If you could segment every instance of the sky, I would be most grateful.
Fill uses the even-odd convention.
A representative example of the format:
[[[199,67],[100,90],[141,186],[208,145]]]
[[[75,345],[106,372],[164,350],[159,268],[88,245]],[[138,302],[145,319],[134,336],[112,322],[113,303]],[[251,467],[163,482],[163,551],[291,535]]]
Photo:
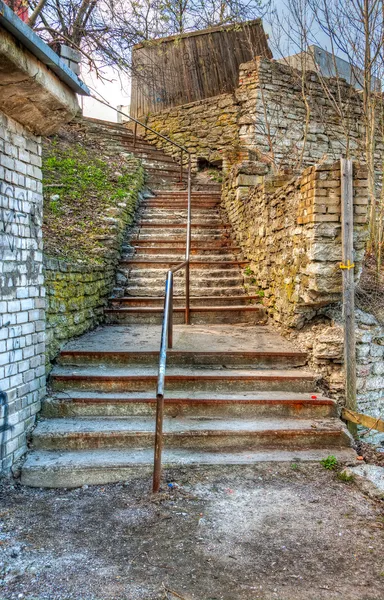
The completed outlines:
[[[89,87],[91,91],[94,95],[99,95],[112,106],[116,108],[120,105],[129,106],[130,100],[130,83],[128,77],[125,77],[122,82],[118,72],[111,69],[104,69],[104,77],[109,81],[102,81],[96,78],[94,74],[82,68],[81,78]],[[117,113],[113,110],[101,104],[92,98],[83,97],[79,97],[80,104],[83,109],[83,115],[110,121],[117,121]]]

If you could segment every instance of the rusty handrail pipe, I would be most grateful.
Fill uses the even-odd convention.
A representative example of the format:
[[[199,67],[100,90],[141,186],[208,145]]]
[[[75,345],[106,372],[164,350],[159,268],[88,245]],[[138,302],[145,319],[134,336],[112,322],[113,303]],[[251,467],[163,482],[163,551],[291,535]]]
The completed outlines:
[[[96,100],[120,114],[128,118],[135,123],[134,132],[134,149],[136,148],[137,124],[180,149],[180,181],[183,182],[183,153],[187,153],[188,159],[187,208],[187,223],[185,260],[167,272],[161,338],[157,385],[157,398],[155,444],[153,482],[153,492],[158,492],[160,488],[161,474],[161,461],[163,441],[163,423],[164,401],[165,377],[167,354],[167,350],[173,346],[173,274],[185,267],[185,323],[190,325],[190,257],[191,235],[191,154],[186,148],[126,113],[114,107],[99,98],[92,96]]]
[[[162,325],[157,386],[156,430],[155,435],[154,469],[153,474],[153,493],[157,493],[160,489],[162,456],[163,438],[164,390],[165,392],[165,378],[167,355],[167,350],[173,347],[173,274],[185,267],[185,323],[190,325],[190,257],[191,235],[191,157],[189,154],[188,167],[188,189],[187,212],[187,224],[186,243],[185,260],[172,269],[167,272],[165,289],[164,310]]]

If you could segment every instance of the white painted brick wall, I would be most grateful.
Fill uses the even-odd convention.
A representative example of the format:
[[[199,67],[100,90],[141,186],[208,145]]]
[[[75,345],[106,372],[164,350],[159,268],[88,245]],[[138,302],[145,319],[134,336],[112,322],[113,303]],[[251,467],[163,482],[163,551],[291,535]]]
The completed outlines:
[[[19,124],[0,112],[0,468],[6,472],[25,451],[27,434],[33,423],[45,390],[45,295],[42,259],[42,216],[43,204],[41,174],[41,144],[39,138],[32,135]]]

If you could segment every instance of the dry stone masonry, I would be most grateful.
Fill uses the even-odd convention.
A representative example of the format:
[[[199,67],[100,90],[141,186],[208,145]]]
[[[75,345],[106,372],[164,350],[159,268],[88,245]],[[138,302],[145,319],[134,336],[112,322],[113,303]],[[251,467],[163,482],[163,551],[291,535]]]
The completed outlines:
[[[147,118],[147,124],[156,131],[160,132],[181,144],[192,153],[195,167],[198,159],[204,159],[210,162],[221,161],[226,157],[237,151],[238,143],[238,127],[237,122],[239,109],[232,94],[228,93],[211,98],[172,108],[154,115]],[[164,150],[176,159],[180,159],[180,154],[177,148],[148,131],[143,129],[140,133],[145,136],[147,140]]]
[[[117,208],[111,207],[105,217],[105,231],[102,235],[101,246],[98,250],[98,255],[102,260],[102,264],[82,264],[45,256],[44,263],[45,284],[47,293],[46,332],[46,359],[48,367],[64,344],[71,338],[78,336],[99,324],[104,319],[104,309],[115,282],[116,268],[120,257],[122,245],[127,226],[132,224],[144,181],[144,172],[138,161],[133,158],[132,165],[134,178],[130,192]]]
[[[156,130],[171,137],[187,147],[194,157],[195,165],[199,158],[215,160],[219,157],[232,164],[247,157],[261,159],[275,172],[281,172],[286,168],[299,170],[304,166],[313,165],[323,159],[334,160],[345,154],[347,146],[352,157],[361,162],[363,133],[361,95],[346,82],[327,79],[326,83],[314,72],[309,71],[303,78],[300,72],[290,66],[268,59],[259,57],[240,66],[238,87],[233,94],[225,94],[193,103],[182,105],[147,117],[147,124]],[[143,132],[149,140],[177,158],[173,148],[163,140],[157,140],[153,134]],[[376,147],[377,165],[380,172],[383,150],[382,137],[379,135]],[[331,99],[341,97],[338,105]]]
[[[243,174],[237,165],[228,175],[223,195],[223,205],[229,217],[235,235],[254,272],[254,282],[274,320],[288,327],[302,327],[306,320],[313,318],[319,308],[340,299],[342,280],[340,267],[341,248],[340,162],[323,164],[307,168],[300,177],[284,181],[283,177],[268,177],[252,189],[242,184],[257,180],[259,176]],[[367,233],[366,214],[368,199],[366,169],[355,166],[354,178],[355,242],[357,273],[361,267]]]

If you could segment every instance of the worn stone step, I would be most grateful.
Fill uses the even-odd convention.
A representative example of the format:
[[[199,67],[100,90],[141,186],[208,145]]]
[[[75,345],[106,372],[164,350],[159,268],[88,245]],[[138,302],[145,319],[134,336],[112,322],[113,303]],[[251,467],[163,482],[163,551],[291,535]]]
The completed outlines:
[[[165,263],[173,263],[178,264],[184,261],[185,257],[185,253],[180,248],[179,252],[165,252],[151,247],[147,253],[144,248],[124,247],[121,257],[122,261],[130,260],[137,261],[144,261],[151,262],[153,261]],[[216,250],[216,254],[205,254],[201,253],[197,254],[195,250],[191,257],[191,262],[196,263],[202,263],[206,262],[211,263],[227,263],[239,261],[246,264],[248,262],[240,260],[235,254],[225,253],[221,250]]]
[[[223,305],[228,306],[233,305],[237,306],[242,305],[254,304],[261,300],[259,295],[243,295],[235,296],[213,296],[209,297],[195,296],[190,296],[190,305],[193,306],[204,304],[206,306],[219,306]],[[164,295],[156,297],[124,297],[110,298],[109,303],[113,306],[127,307],[128,306],[154,306],[163,308],[164,304]],[[185,307],[185,297],[174,297],[174,307]]]
[[[160,257],[171,255],[172,260],[178,260],[178,257],[184,258],[185,254],[185,244],[183,249],[180,244],[173,247],[166,246],[158,247],[154,245],[149,246],[136,244],[131,246],[126,243],[123,247],[124,252],[134,253],[134,255],[142,256],[147,255],[153,257],[157,255]],[[202,247],[198,248],[191,248],[191,256],[197,260],[237,260],[240,253],[240,248],[233,246],[221,246],[223,247],[206,248]]]
[[[264,307],[255,305],[249,306],[195,306],[190,309],[190,319],[192,324],[231,324],[240,323],[258,324],[266,322],[266,315]],[[164,309],[157,307],[129,307],[125,308],[106,308],[104,312],[107,324],[117,324],[121,323],[130,324],[161,324],[163,320]],[[173,322],[176,324],[185,322],[185,309],[176,306],[173,311]]]
[[[275,391],[312,392],[316,385],[316,378],[312,373],[299,369],[274,370],[244,369],[193,368],[171,368],[166,371],[165,385],[167,390],[176,389],[180,390],[211,391],[258,391],[262,390]],[[132,391],[155,390],[157,382],[157,368],[153,367],[120,368],[108,366],[103,369],[91,366],[74,368],[61,366],[54,367],[51,376],[51,382],[54,390],[63,390],[70,388],[98,391]]]
[[[332,417],[337,417],[337,406],[335,401],[322,396],[314,396],[309,394],[273,392],[245,392],[237,394],[227,394],[196,392],[188,394],[181,394],[175,391],[169,391],[164,402],[164,414],[169,417],[203,417],[207,418],[242,417],[252,418],[257,417],[294,417],[298,419]],[[157,401],[155,395],[142,392],[120,393],[98,393],[80,392],[76,390],[68,390],[65,394],[57,393],[57,395],[45,398],[42,405],[42,416],[49,418],[76,417],[108,417],[155,416]]]
[[[167,367],[181,366],[204,367],[210,366],[231,368],[235,367],[265,369],[272,369],[291,368],[306,365],[307,355],[300,351],[282,349],[278,351],[265,350],[261,351],[238,351],[223,350],[219,351],[205,351],[169,349],[167,353]],[[78,349],[63,349],[56,361],[58,365],[69,365],[73,366],[84,365],[100,365],[104,367],[108,365],[148,365],[157,366],[159,359],[159,350],[144,350],[136,349],[132,351],[124,350],[106,349],[92,350],[87,348],[82,350]]]
[[[316,419],[270,418],[260,417],[256,419],[242,418],[216,418],[210,419],[185,417],[173,418],[165,417],[163,423],[163,438],[165,447],[213,450],[255,450],[261,448],[280,448],[301,449],[328,447],[349,447],[350,439],[345,426],[339,419],[328,418]],[[39,422],[33,433],[32,448],[46,450],[74,450],[98,448],[135,448],[154,447],[154,419],[150,417],[102,418],[80,417],[73,418],[47,419]]]
[[[72,488],[87,485],[97,485],[134,480],[139,475],[151,475],[153,468],[153,448],[138,449],[118,450],[101,449],[64,452],[46,451],[34,451],[29,454],[21,472],[21,484],[41,488]],[[232,465],[247,466],[263,462],[288,462],[292,463],[309,462],[318,463],[329,455],[334,455],[340,464],[356,464],[356,452],[350,448],[330,447],[325,448],[299,449],[262,449],[231,452],[216,452],[211,450],[163,448],[163,469],[178,467],[189,468]]]
[[[217,273],[222,271],[227,272],[227,270],[238,271],[238,268],[243,268],[250,264],[248,260],[219,260],[213,261],[203,260],[199,260],[194,257],[190,262],[190,269],[194,271],[204,271],[212,269]],[[171,269],[182,262],[179,260],[167,260],[165,261],[161,259],[140,259],[135,257],[127,259],[122,258],[119,262],[119,268],[129,267],[133,270],[138,269],[145,269],[145,273],[147,273],[147,269],[152,270],[159,268],[162,269]]]
[[[220,296],[222,297],[245,294],[245,291],[243,285],[221,287],[212,285],[214,286],[210,287],[196,286],[198,287],[191,286],[191,295],[204,297],[209,296]],[[131,296],[152,297],[164,294],[165,282],[165,278],[160,285],[152,285],[150,288],[136,284],[130,283],[129,286],[124,285],[121,289],[122,291],[122,295]],[[175,285],[174,288],[174,297],[179,296],[185,296],[185,290],[184,286],[179,287]]]

